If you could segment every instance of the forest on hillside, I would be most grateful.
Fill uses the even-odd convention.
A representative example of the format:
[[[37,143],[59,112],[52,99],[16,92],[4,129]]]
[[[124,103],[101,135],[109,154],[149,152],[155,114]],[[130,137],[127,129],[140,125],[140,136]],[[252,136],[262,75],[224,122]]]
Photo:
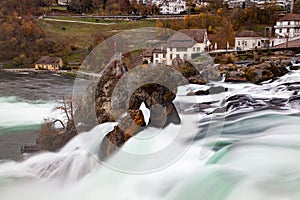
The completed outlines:
[[[0,2],[0,52],[0,63],[7,63],[15,67],[29,67],[41,56],[46,55],[62,57],[65,62],[77,45],[67,37],[60,37],[62,34],[66,36],[68,32],[63,32],[66,28],[62,26],[52,31],[52,37],[49,37],[45,29],[39,22],[38,17],[51,10],[50,6],[56,3],[55,0],[5,0]],[[226,48],[228,42],[231,48],[234,44],[235,33],[244,30],[253,30],[263,36],[265,26],[273,26],[282,13],[280,7],[271,4],[262,9],[254,6],[249,8],[238,8],[230,9],[218,0],[208,6],[199,8],[195,7],[193,3],[189,3],[189,9],[193,9],[192,11],[198,14],[187,14],[183,19],[163,20],[156,21],[156,26],[178,30],[184,28],[203,28],[207,29],[211,43],[218,43],[218,48]],[[111,0],[72,0],[69,6],[69,12],[78,13],[83,12],[96,13],[100,14],[104,11],[111,14],[127,14],[133,11],[140,13],[154,13],[158,12],[157,8],[151,7],[145,5],[137,4],[135,0],[131,3],[127,0],[123,1]],[[93,40],[89,46],[82,47],[87,52],[110,35],[105,31],[97,31],[97,33],[86,33],[93,36],[89,38]],[[121,25],[126,29],[131,28],[125,24],[130,22],[125,22]],[[62,33],[57,35],[55,31]]]

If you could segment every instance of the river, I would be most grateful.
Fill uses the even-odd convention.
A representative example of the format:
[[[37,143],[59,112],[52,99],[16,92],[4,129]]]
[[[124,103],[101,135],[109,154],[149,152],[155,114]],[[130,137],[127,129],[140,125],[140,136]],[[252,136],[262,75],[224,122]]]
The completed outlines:
[[[162,200],[203,199],[207,200],[294,199],[299,199],[300,168],[300,122],[300,102],[299,98],[300,78],[300,71],[292,71],[283,77],[256,85],[248,83],[233,83],[213,82],[205,86],[193,85],[179,86],[175,104],[180,113],[182,121],[180,125],[171,124],[163,129],[147,128],[131,139],[115,154],[105,162],[100,162],[97,157],[102,138],[114,127],[115,123],[100,124],[90,131],[83,133],[76,137],[57,153],[41,153],[22,162],[4,161],[0,165],[0,195],[2,200],[31,199],[55,200],[136,199]],[[16,119],[24,122],[29,118],[28,124],[39,123],[38,117],[31,114],[37,112],[42,118],[61,96],[71,93],[72,79],[57,77],[51,74],[38,77],[31,75],[35,81],[26,84],[27,75],[11,75],[15,83],[11,83],[11,79],[2,77],[1,84],[1,96],[6,99],[0,103],[0,107],[6,103],[11,104],[15,108],[10,111],[15,112],[10,121],[17,123]],[[188,96],[189,92],[218,86],[227,88],[226,92],[202,96]],[[159,151],[170,145],[177,147],[167,154]],[[27,117],[23,118],[16,113],[25,113]],[[155,137],[145,140],[146,137],[154,133]],[[5,121],[4,113],[1,112],[2,119],[1,124]],[[125,156],[124,151],[136,156]],[[173,154],[178,149],[182,149],[177,155]],[[147,156],[159,152],[155,157]],[[8,91],[2,91],[8,87]]]
[[[0,111],[1,109],[0,118],[0,159],[11,159],[18,160],[21,158],[20,151],[20,147],[24,144],[35,144],[35,140],[37,136],[37,130],[45,118],[52,117],[57,117],[58,113],[53,112],[54,109],[64,97],[68,97],[72,95],[74,78],[60,75],[53,73],[40,73],[36,74],[31,72],[30,73],[24,72],[17,73],[1,72],[0,75]]]

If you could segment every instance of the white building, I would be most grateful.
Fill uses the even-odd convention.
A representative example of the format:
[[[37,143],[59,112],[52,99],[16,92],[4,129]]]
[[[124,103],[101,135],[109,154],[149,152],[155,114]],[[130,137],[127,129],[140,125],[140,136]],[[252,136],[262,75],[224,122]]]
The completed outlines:
[[[59,0],[57,1],[58,5],[69,5],[69,2],[72,0]]]
[[[275,4],[283,8],[287,8],[289,5],[292,9],[294,2],[293,0],[224,0],[224,3],[227,3],[229,6],[229,8],[239,7],[248,8],[246,7],[251,7],[252,5],[256,5],[257,7],[264,8],[265,5],[271,4]]]
[[[198,56],[206,50],[210,44],[210,43],[207,37],[207,33],[206,29],[183,29],[181,30],[170,37],[167,42],[166,55],[166,64],[168,65],[172,65],[172,61],[176,58],[180,58],[181,60],[186,61],[194,58]]]
[[[235,38],[235,49],[240,50],[249,50],[253,49],[260,48],[264,47],[264,39],[256,34],[254,31],[243,31],[239,33],[238,33]]]
[[[167,61],[166,56],[167,52],[165,48],[163,47],[160,48],[162,49],[154,49],[153,54],[153,60],[154,64],[166,64]]]
[[[159,4],[160,8],[160,13],[163,14],[179,14],[187,9],[186,2],[186,0],[164,0],[166,1],[161,1],[161,4]]]
[[[143,54],[143,63],[146,64],[154,63],[155,64],[166,64],[167,59],[166,58],[166,54],[167,52],[165,47],[160,47],[162,48],[150,48],[144,49]]]
[[[276,36],[281,37],[287,37],[291,38],[300,36],[300,14],[286,14],[285,16],[278,21],[277,21],[275,26],[274,27]]]
[[[227,3],[229,7],[229,8],[233,8],[237,7],[246,8],[250,7],[255,4],[252,0],[231,0],[227,2]]]

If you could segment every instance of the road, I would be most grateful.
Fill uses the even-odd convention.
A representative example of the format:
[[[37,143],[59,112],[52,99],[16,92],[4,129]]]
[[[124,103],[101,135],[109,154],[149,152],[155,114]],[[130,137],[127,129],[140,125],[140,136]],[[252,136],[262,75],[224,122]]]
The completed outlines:
[[[73,23],[87,24],[98,25],[104,25],[109,26],[107,25],[112,25],[115,23],[105,23],[89,22],[81,21],[65,20],[60,19],[48,18],[43,18],[43,20],[50,21],[62,22]]]

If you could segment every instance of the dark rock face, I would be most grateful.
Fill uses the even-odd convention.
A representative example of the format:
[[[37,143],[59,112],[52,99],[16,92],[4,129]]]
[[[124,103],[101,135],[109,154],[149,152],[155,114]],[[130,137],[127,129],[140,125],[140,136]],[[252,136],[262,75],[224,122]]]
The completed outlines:
[[[141,110],[131,110],[127,116],[123,118],[120,124],[114,127],[114,128],[115,129],[108,133],[102,142],[100,149],[99,155],[100,159],[104,159],[111,155],[114,152],[119,148],[129,139],[143,129],[144,126],[146,126],[146,123],[145,123],[143,114]]]
[[[222,93],[228,91],[228,88],[225,88],[221,86],[217,86],[215,87],[213,86],[208,89],[206,90],[200,90],[195,92],[191,92],[187,95],[198,95],[200,96],[205,95],[209,95]]]
[[[243,82],[247,81],[246,77],[245,76],[245,68],[240,66],[236,66],[231,64],[230,66],[226,65],[219,65],[218,68],[220,74],[225,74],[226,76],[225,81],[228,82]]]
[[[174,58],[172,68],[176,69],[179,72],[184,76],[189,83],[198,84],[206,84],[206,82],[200,73],[191,63],[187,62],[180,62],[175,60]],[[181,60],[180,58],[179,60]]]
[[[110,122],[116,121],[115,120],[112,112],[111,103],[111,97],[115,86],[119,80],[124,74],[128,70],[126,66],[122,61],[123,60],[118,60],[114,61],[104,70],[102,75],[98,83],[95,95],[95,109],[97,117],[99,123]]]

